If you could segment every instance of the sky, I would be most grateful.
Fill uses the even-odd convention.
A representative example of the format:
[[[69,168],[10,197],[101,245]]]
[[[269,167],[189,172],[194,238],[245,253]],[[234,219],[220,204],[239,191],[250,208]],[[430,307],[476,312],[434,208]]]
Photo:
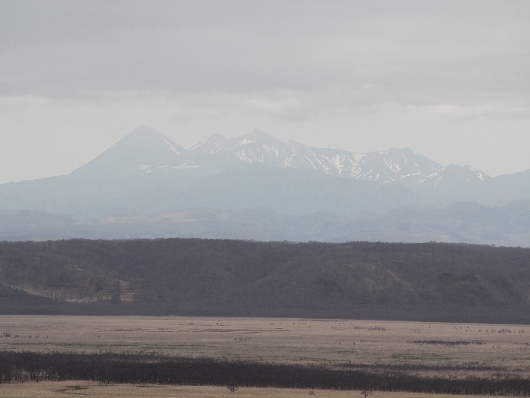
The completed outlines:
[[[140,125],[151,126],[186,148],[215,133],[235,137],[259,129],[277,138],[296,141],[318,147],[338,148],[355,152],[383,151],[393,147],[408,147],[444,165],[453,164],[470,165],[493,176],[530,169],[530,1],[447,0],[441,1],[310,1],[200,1],[81,1],[0,1],[0,183],[66,174],[92,159]]]

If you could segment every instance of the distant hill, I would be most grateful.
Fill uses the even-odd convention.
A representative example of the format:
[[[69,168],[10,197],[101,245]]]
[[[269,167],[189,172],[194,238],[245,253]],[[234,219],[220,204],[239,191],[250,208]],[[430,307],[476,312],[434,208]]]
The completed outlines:
[[[105,241],[78,240],[38,242],[0,242],[0,278],[4,289],[10,289],[9,300],[0,297],[0,312],[43,313],[185,314],[196,315],[323,317],[448,321],[530,323],[530,249],[496,247],[460,244],[401,244],[360,242],[343,244],[262,242],[188,239],[158,239],[154,240]],[[33,302],[27,297],[46,298],[46,302]],[[12,292],[24,292],[20,299]]]
[[[163,238],[178,237],[189,238],[252,239],[264,241],[318,241],[337,242],[360,241],[405,242],[416,243],[434,241],[450,243],[462,242],[467,243],[530,247],[530,200],[513,201],[503,206],[487,206],[474,202],[455,203],[441,208],[399,208],[382,214],[362,213],[346,216],[324,211],[301,214],[287,214],[280,212],[281,201],[277,207],[280,211],[275,211],[265,208],[256,208],[239,211],[201,207],[156,214],[118,214],[84,222],[76,221],[69,217],[33,211],[23,211],[0,215],[0,240],[22,241],[27,240],[48,240],[77,238],[100,239]]]

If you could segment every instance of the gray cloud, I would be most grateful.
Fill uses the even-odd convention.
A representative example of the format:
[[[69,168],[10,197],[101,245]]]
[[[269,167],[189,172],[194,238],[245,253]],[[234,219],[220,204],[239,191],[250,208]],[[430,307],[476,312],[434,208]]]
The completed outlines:
[[[19,172],[11,165],[26,152],[20,146],[25,142],[43,142],[42,147],[70,154],[77,143],[85,146],[77,156],[63,155],[64,162],[48,169],[48,174],[71,170],[100,151],[139,124],[153,125],[187,146],[214,132],[240,134],[257,127],[281,138],[292,138],[322,146],[337,146],[352,150],[382,150],[393,145],[409,146],[442,163],[471,163],[493,174],[530,167],[520,148],[529,143],[530,95],[530,3],[526,1],[287,1],[53,1],[41,2],[0,0],[0,114],[4,123],[0,135],[0,146],[20,156],[6,156],[0,166],[9,180],[44,175]],[[507,154],[512,147],[513,159],[493,159],[500,146]],[[57,137],[61,150],[46,146],[48,136]],[[34,169],[46,170],[32,151]],[[459,140],[461,149],[445,143],[450,139]]]
[[[490,91],[528,88],[528,77],[530,48],[529,5],[523,2],[448,2],[437,4],[421,2],[92,2],[5,2],[0,23],[4,28],[1,41],[5,61],[1,70],[1,91],[9,94],[79,95],[88,90],[119,90],[161,88],[179,91],[250,91],[280,88],[307,90],[339,84],[357,88],[370,83],[395,92],[417,93],[429,89],[447,97],[448,89]]]

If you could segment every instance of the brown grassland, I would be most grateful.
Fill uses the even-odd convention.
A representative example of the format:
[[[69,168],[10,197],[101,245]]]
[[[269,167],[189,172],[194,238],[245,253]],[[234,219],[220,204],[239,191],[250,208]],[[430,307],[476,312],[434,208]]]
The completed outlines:
[[[354,398],[365,397],[360,391],[303,390],[270,388],[241,388],[233,392],[229,391],[226,387],[196,386],[122,385],[111,384],[111,385],[80,381],[74,382],[48,382],[0,385],[0,393],[3,398],[38,398],[73,397],[78,396],[99,398],[136,397],[158,397],[201,398],[220,397],[233,398],[271,397],[284,398],[305,398],[309,397],[322,398]],[[431,398],[434,394],[391,392],[382,392],[374,391],[370,398]],[[455,397],[451,395],[436,394],[437,398]],[[468,395],[458,395],[463,398],[472,397]]]
[[[360,367],[368,365],[412,367],[410,371],[416,374],[461,378],[469,376],[488,377],[518,376],[530,379],[530,325],[458,324],[418,322],[265,318],[151,317],[43,316],[0,316],[0,350],[17,351],[95,353],[104,352],[127,353],[156,353],[170,356],[203,357],[230,360],[323,365],[333,367]],[[235,396],[273,396],[284,397],[307,396],[309,391],[243,388],[232,393],[225,387],[199,387],[106,385],[90,382],[42,382],[0,385],[1,397],[37,396],[42,397],[57,396],[59,390],[62,394],[80,394],[97,397],[118,396],[180,396],[184,397]],[[337,397],[360,396],[359,392],[315,391],[316,396]],[[374,392],[373,397],[420,397],[424,394]]]

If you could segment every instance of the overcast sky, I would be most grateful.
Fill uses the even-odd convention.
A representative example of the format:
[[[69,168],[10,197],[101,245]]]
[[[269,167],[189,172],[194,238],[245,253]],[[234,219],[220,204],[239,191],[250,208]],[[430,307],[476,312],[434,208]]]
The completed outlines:
[[[215,133],[233,137],[258,129],[282,139],[292,139],[309,145],[365,152],[405,146],[440,163],[469,164],[493,176],[530,169],[530,1],[307,1],[38,1],[0,1],[0,183],[65,174],[86,163],[141,124],[155,128],[186,148]]]

